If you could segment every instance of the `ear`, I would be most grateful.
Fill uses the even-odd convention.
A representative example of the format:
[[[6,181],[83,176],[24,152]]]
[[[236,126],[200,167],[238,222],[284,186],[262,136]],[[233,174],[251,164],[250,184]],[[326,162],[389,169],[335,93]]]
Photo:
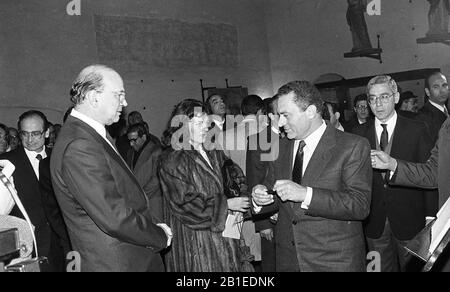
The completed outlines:
[[[427,88],[425,88],[425,92],[428,98],[429,98],[431,94],[429,89]]]
[[[335,116],[338,121],[340,117],[341,116],[339,112],[337,112],[336,111]]]
[[[92,90],[86,93],[86,99],[93,107],[97,107],[99,99],[98,92],[94,90]]]
[[[48,137],[49,139],[50,129],[47,129],[45,132],[45,133],[44,137],[47,139]]]
[[[399,101],[400,97],[400,93],[398,92],[397,91],[394,95],[394,100],[396,105]]]
[[[308,118],[313,118],[318,114],[317,109],[318,108],[314,105],[309,105],[307,109],[306,108],[306,113]]]

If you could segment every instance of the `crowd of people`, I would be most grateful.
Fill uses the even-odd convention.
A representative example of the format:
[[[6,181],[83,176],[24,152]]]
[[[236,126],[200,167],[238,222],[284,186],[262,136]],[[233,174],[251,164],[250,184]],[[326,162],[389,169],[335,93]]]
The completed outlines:
[[[123,79],[114,69],[101,65],[91,65],[80,71],[70,90],[70,99],[73,105],[67,112],[62,125],[52,125],[41,111],[29,110],[18,118],[17,129],[0,124],[0,166],[12,163],[15,169],[11,179],[35,229],[39,255],[49,258],[43,271],[66,271],[66,255],[73,250],[80,255],[79,271],[161,271],[180,272],[367,271],[367,252],[376,251],[380,256],[378,271],[420,271],[420,265],[404,247],[431,221],[448,198],[446,174],[449,163],[444,145],[446,138],[448,87],[446,76],[435,71],[425,79],[426,102],[422,109],[417,109],[417,97],[411,92],[400,93],[397,83],[390,76],[382,75],[371,78],[365,92],[353,98],[353,118],[346,120],[338,104],[323,99],[318,89],[309,81],[293,81],[282,86],[274,97],[263,99],[255,94],[243,98],[240,117],[227,115],[226,97],[214,94],[206,100],[186,99],[176,104],[161,139],[151,134],[140,112],[130,112],[126,121],[119,119],[127,104]],[[0,213],[23,217],[7,193],[0,191]]]

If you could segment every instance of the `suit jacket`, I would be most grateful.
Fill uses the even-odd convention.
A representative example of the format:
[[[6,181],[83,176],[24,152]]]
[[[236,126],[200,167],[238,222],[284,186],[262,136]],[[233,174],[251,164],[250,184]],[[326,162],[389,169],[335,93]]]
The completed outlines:
[[[70,116],[62,128],[53,151],[51,162],[51,174],[56,196],[63,214],[74,250],[79,252],[81,256],[81,271],[163,271],[162,259],[158,253],[167,245],[167,238],[163,230],[155,224],[148,206],[148,200],[144,192],[133,174],[119,154],[91,127],[77,118]]]
[[[39,184],[42,202],[45,202],[44,207],[45,212],[48,220],[52,229],[55,233],[57,235],[58,241],[64,252],[64,255],[67,255],[72,249],[67,230],[60,208],[56,199],[52,184],[50,170],[50,156],[41,161],[39,165],[39,173],[40,175]]]
[[[138,181],[144,190],[149,201],[149,207],[153,216],[158,219],[158,222],[163,222],[162,199],[161,186],[158,178],[157,169],[159,160],[161,153],[161,148],[160,143],[157,144],[151,140],[148,140],[148,143],[144,147],[141,152],[134,167],[133,168],[133,163],[136,152],[131,148],[127,155],[127,163],[132,170]]]
[[[443,206],[450,196],[450,181],[448,176],[450,172],[450,148],[448,147],[450,144],[450,119],[447,119],[442,126],[439,134],[439,138],[431,152],[431,155],[425,163],[418,163],[408,162],[404,160],[397,160],[398,164],[397,169],[391,180],[391,184],[417,187],[422,188],[438,188],[439,192],[439,207]]]
[[[427,101],[424,106],[419,112],[415,119],[425,122],[427,125],[432,139],[432,143],[436,142],[438,138],[440,128],[447,118],[445,114],[434,106],[428,101]]]
[[[301,203],[281,202],[278,198],[277,205],[264,207],[262,212],[269,212],[278,206],[279,212],[276,233],[277,271],[364,271],[366,258],[362,222],[368,215],[370,208],[372,172],[370,158],[370,148],[366,140],[357,136],[339,131],[333,127],[328,126],[312,156],[302,180],[302,185],[313,188],[312,200],[308,210],[301,209]],[[292,178],[294,140],[281,139],[279,156],[275,163],[275,180]],[[270,189],[274,186],[265,184]]]
[[[14,164],[16,168],[15,172],[13,174],[14,183],[19,197],[23,204],[29,216],[31,221],[35,228],[35,232],[38,248],[39,256],[49,257],[51,251],[52,231],[50,226],[50,222],[47,218],[45,210],[45,202],[43,201],[39,186],[39,181],[27,156],[23,147],[22,146],[14,150],[0,156],[0,159],[4,159],[8,160]],[[10,215],[15,216],[20,218],[24,218],[18,207],[16,205],[11,212]]]
[[[393,233],[397,239],[404,240],[411,240],[425,225],[425,216],[434,211],[427,210],[427,201],[426,195],[422,189],[389,186],[383,176],[387,173],[379,170],[373,170],[372,197],[371,211],[369,216],[365,222],[365,231],[367,237],[376,239],[382,235],[385,226],[386,218],[388,218]],[[427,159],[431,146],[430,139],[425,125],[421,122],[408,119],[398,115],[396,126],[393,134],[391,151],[390,155],[395,158],[403,159],[416,162],[423,162]],[[355,133],[368,139],[372,149],[377,149],[377,140],[375,128],[375,120],[369,122],[354,129]]]
[[[246,174],[249,190],[252,190],[254,186],[266,183],[272,185],[275,183],[274,174],[275,176],[274,167],[274,162],[278,156],[279,152],[279,136],[269,128],[265,128],[261,133],[249,137],[249,144],[246,157]],[[271,228],[274,229],[275,225],[270,219],[271,214],[263,214],[261,215],[254,215],[253,218],[255,222],[255,231],[257,232]],[[264,143],[268,145],[260,145]]]

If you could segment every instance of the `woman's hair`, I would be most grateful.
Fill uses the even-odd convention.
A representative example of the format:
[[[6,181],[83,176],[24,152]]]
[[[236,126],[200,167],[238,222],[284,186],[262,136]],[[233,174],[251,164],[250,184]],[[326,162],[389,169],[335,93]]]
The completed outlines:
[[[206,112],[204,104],[201,101],[193,99],[185,99],[176,105],[173,111],[169,120],[168,125],[162,136],[161,141],[164,147],[168,148],[172,146],[172,137],[174,133],[181,129],[185,125],[181,122],[183,117],[189,120],[193,118],[196,115],[202,112],[204,113]],[[181,121],[178,125],[176,121]],[[178,141],[182,143],[184,141]],[[174,124],[171,123],[174,122]]]

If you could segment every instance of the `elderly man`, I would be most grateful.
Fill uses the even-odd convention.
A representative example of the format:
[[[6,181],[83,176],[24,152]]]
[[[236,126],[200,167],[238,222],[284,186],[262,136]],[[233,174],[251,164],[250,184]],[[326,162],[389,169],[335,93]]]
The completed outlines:
[[[55,145],[51,162],[51,172],[55,193],[63,213],[73,247],[81,256],[81,271],[163,271],[164,267],[159,252],[170,244],[172,230],[163,224],[156,225],[156,220],[148,207],[148,198],[131,171],[118,153],[104,127],[118,121],[123,107],[127,106],[122,78],[115,70],[102,65],[92,65],[82,70],[74,82],[71,91],[71,98],[74,108],[61,130],[59,138]]]
[[[371,212],[365,223],[365,230],[369,251],[378,251],[381,256],[381,270],[386,272],[407,271],[410,259],[409,255],[404,248],[413,237],[425,226],[426,216],[434,216],[433,212],[427,203],[427,195],[422,190],[410,188],[394,187],[388,186],[386,182],[388,173],[374,169],[373,176]],[[355,128],[353,132],[368,139],[371,145],[371,149],[377,149],[382,150],[398,158],[418,162],[426,161],[429,151],[432,146],[431,141],[424,123],[405,118],[397,114],[395,107],[400,97],[396,83],[390,76],[382,75],[371,79],[366,88],[369,105],[376,118]]]
[[[280,210],[276,227],[276,271],[364,271],[366,258],[362,222],[367,216],[370,209],[372,172],[370,162],[370,147],[365,139],[338,130],[331,125],[327,126],[322,118],[323,102],[319,91],[308,81],[295,81],[282,86],[278,92],[278,111],[280,115],[279,126],[285,129],[288,139],[280,140],[279,156],[274,163],[274,174],[275,184],[256,185],[253,189],[252,195],[255,205],[255,213],[268,213]],[[269,190],[275,191],[277,195],[269,194]]]

